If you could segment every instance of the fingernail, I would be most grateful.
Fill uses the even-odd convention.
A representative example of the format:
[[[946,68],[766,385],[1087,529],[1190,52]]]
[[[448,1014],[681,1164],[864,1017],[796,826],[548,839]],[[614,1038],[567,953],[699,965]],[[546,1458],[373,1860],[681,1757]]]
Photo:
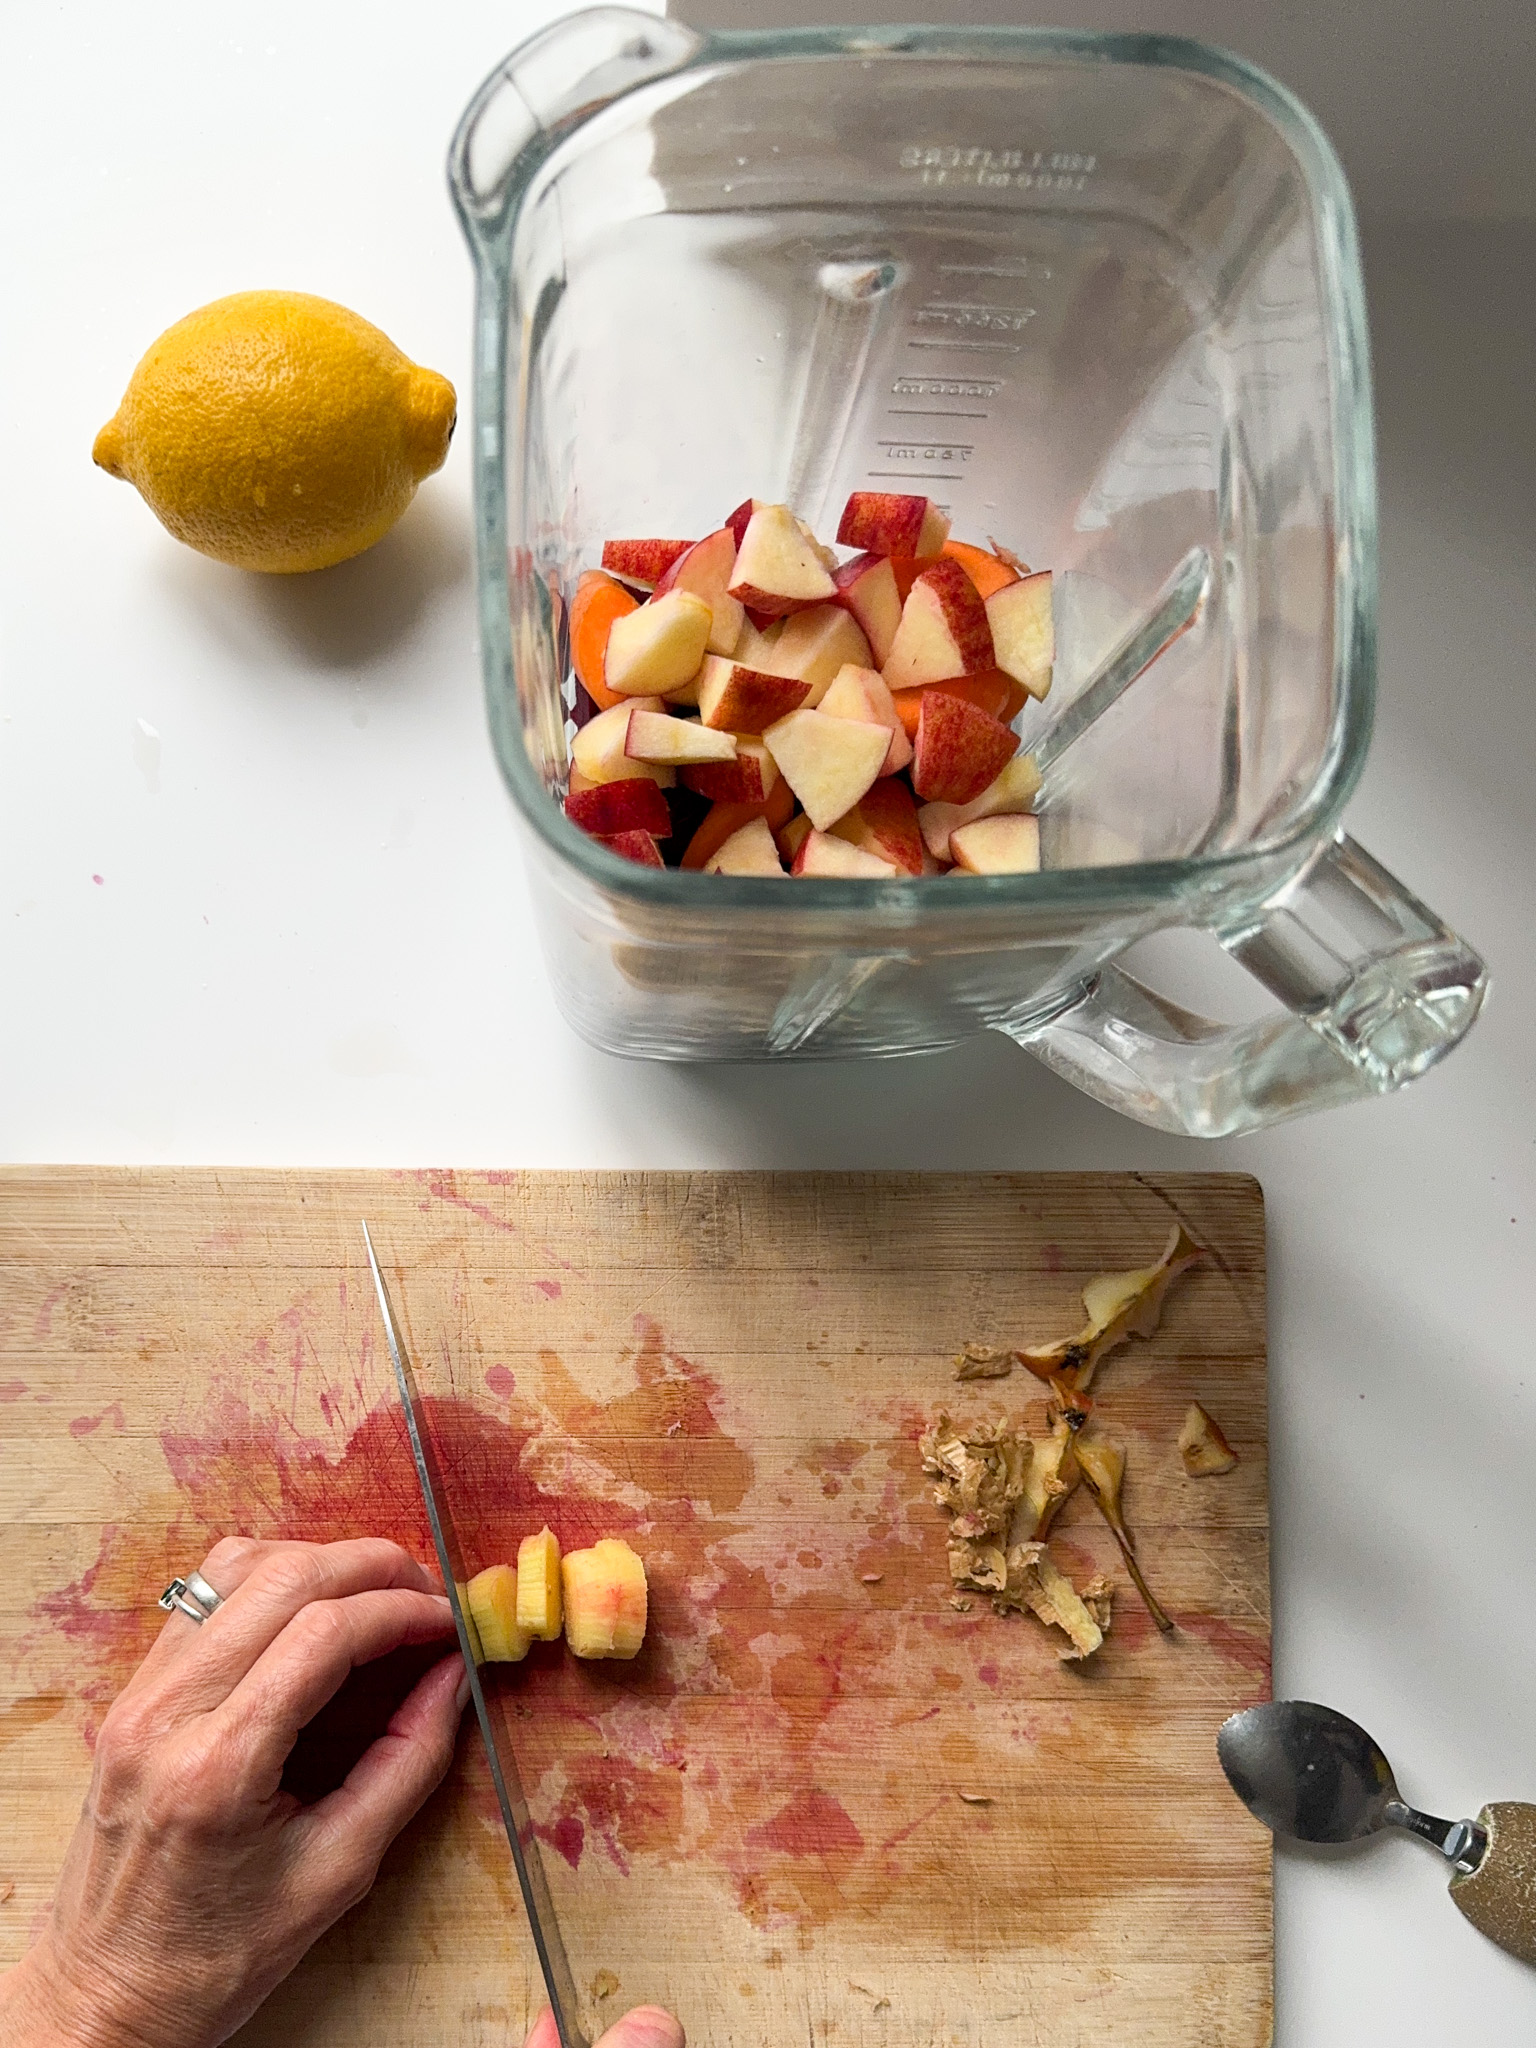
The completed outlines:
[[[468,1702],[470,1695],[470,1677],[467,1667],[462,1667],[455,1694],[456,1707],[461,1713]]]

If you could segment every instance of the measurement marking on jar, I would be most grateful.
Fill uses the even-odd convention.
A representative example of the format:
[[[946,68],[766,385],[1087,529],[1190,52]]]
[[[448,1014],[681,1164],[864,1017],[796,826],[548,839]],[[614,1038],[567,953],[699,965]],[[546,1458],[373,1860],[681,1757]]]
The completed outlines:
[[[941,275],[974,276],[1021,280],[1037,278],[1049,279],[1052,274],[1049,268],[1024,258],[1016,268],[1004,265],[942,263],[937,266]]]
[[[893,417],[910,417],[972,419],[983,420],[991,416],[983,411],[963,411],[940,408],[923,408],[889,407],[886,415]]]
[[[964,481],[962,473],[923,470],[871,469],[865,472],[870,477],[897,479],[932,481]]]
[[[1000,378],[946,378],[903,375],[896,378],[891,387],[893,395],[907,397],[925,396],[989,400],[996,397],[1005,380]]]
[[[963,340],[947,336],[941,339],[929,339],[909,338],[906,343],[907,347],[915,349],[1016,354],[1023,352],[1021,344],[1008,342]]]
[[[974,445],[913,442],[907,440],[883,439],[877,442],[889,461],[912,462],[958,461],[968,463],[974,451]]]

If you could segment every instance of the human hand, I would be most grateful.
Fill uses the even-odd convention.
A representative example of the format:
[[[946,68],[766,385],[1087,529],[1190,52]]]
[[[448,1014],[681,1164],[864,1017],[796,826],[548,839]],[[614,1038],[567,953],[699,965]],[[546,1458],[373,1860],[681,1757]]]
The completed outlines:
[[[656,2006],[641,2006],[628,2013],[603,2035],[595,2048],[686,2048],[684,2030],[676,2018]],[[545,2007],[527,2037],[525,2048],[560,2048],[558,2033],[551,2010]]]
[[[281,1782],[297,1738],[359,1665],[453,1635],[450,1607],[437,1582],[398,1546],[378,1538],[315,1545],[230,1538],[217,1544],[201,1569],[225,1600],[202,1626],[175,1613],[101,1726],[90,1787],[43,1936],[0,1985],[0,2048],[66,2041],[93,2048],[212,2048],[237,2028],[324,1931],[369,1891],[385,1849],[445,1775],[469,1685],[457,1650],[432,1665],[338,1787],[306,1806]]]

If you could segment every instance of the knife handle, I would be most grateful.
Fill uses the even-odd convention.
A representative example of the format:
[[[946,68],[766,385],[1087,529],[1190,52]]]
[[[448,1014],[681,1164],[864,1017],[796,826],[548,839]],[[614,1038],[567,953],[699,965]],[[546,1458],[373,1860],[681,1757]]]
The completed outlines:
[[[1449,1894],[1467,1919],[1484,1935],[1523,1962],[1536,1964],[1536,1805],[1519,1802],[1499,1802],[1483,1807],[1478,1823],[1487,1831],[1488,1847],[1476,1872],[1452,1876]]]

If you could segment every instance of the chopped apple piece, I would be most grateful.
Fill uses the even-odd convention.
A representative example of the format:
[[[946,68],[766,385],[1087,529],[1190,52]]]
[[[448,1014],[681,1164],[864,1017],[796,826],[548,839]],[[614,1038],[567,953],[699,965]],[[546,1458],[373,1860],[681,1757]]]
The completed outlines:
[[[741,666],[753,668],[765,673],[775,673],[771,654],[784,630],[785,620],[775,619],[760,627],[744,615],[743,625],[732,658]]]
[[[627,830],[614,835],[599,835],[599,842],[613,852],[640,865],[663,868],[665,864],[654,835],[636,830]]]
[[[810,687],[800,679],[749,668],[731,659],[711,656],[705,660],[699,679],[698,702],[703,724],[714,729],[756,736],[802,705]]]
[[[839,837],[812,829],[802,839],[794,856],[790,872],[797,877],[848,879],[891,879],[900,872],[894,864]]]
[[[566,815],[583,830],[597,837],[611,837],[634,830],[658,837],[668,837],[672,829],[671,816],[665,797],[650,778],[618,780],[585,791],[570,791],[565,802]]]
[[[1200,1403],[1192,1403],[1187,1410],[1178,1438],[1178,1445],[1186,1473],[1190,1476],[1205,1476],[1223,1474],[1233,1469],[1240,1460],[1218,1425]]]
[[[1024,687],[1037,700],[1043,700],[1050,690],[1054,659],[1054,636],[1051,573],[1045,571],[1008,584],[994,591],[984,602],[997,666]]]
[[[630,719],[637,708],[661,714],[665,708],[660,697],[623,699],[587,722],[576,734],[570,748],[573,766],[592,787],[627,779],[648,779],[662,788],[671,787],[675,778],[671,767],[639,761],[627,755],[626,750]]]
[[[886,726],[893,737],[880,774],[890,777],[911,762],[913,751],[888,687],[879,671],[849,663],[840,668],[818,706],[829,715],[857,719]]]
[[[876,781],[854,807],[831,828],[833,834],[881,860],[892,862],[899,871],[915,876],[924,873],[924,850],[915,804],[905,783],[883,776]]]
[[[774,641],[768,660],[769,672],[804,681],[808,687],[803,708],[816,708],[839,671],[846,665],[866,665],[872,657],[869,643],[854,617],[839,605],[827,604],[807,608],[785,619]]]
[[[815,545],[786,506],[762,504],[753,511],[741,537],[728,593],[754,610],[776,616],[830,600],[835,594],[834,582]]]
[[[949,520],[929,498],[917,495],[857,491],[850,494],[840,520],[837,536],[839,544],[887,556],[907,557],[938,554],[949,534]]]
[[[1102,1646],[1105,1631],[1095,1614],[1047,1554],[1044,1543],[1028,1542],[1010,1546],[1006,1555],[1006,1579],[1004,1593],[994,1604],[1003,1608],[1026,1606],[1048,1625],[1060,1628],[1069,1637],[1070,1647],[1058,1653],[1065,1662],[1090,1657]]]
[[[547,1526],[537,1534],[524,1538],[520,1544],[517,1565],[517,1620],[520,1627],[539,1640],[552,1641],[560,1635],[562,1622],[562,1582],[560,1545]]]
[[[963,699],[943,692],[925,692],[920,711],[911,778],[916,794],[928,802],[969,803],[993,783],[1019,748],[1019,737],[1007,727]]]
[[[855,556],[833,572],[838,601],[852,614],[869,642],[874,663],[883,668],[900,622],[903,602],[889,558],[869,552]]]
[[[734,654],[745,619],[744,606],[729,593],[728,586],[735,569],[737,544],[729,527],[723,527],[685,550],[666,570],[655,585],[657,598],[674,589],[691,592],[711,607],[712,623],[707,642],[708,653],[725,656]]]
[[[643,1562],[625,1541],[609,1538],[589,1548],[568,1553],[562,1561],[565,1636],[571,1652],[581,1658],[633,1659],[642,1646],[647,1625],[648,1591]]]
[[[928,803],[919,811],[919,821],[927,848],[937,859],[950,860],[950,838],[956,828],[993,815],[1028,812],[1040,788],[1040,778],[1032,756],[1017,752],[990,785],[967,804]]]
[[[1123,1448],[1106,1440],[1078,1435],[1073,1448],[1082,1478],[1115,1537],[1132,1580],[1158,1629],[1166,1633],[1173,1631],[1173,1623],[1147,1585],[1139,1565],[1132,1540],[1122,1515],[1121,1500],[1126,1460]]]
[[[714,617],[706,601],[687,591],[671,591],[614,620],[608,636],[603,677],[609,690],[626,696],[659,695],[686,683],[703,661]]]
[[[626,738],[626,754],[631,758],[647,762],[677,765],[734,761],[736,754],[736,741],[731,733],[712,730],[698,722],[651,711],[632,710]]]
[[[783,876],[784,872],[773,835],[764,818],[756,817],[738,829],[705,864],[704,872],[747,876],[756,875]]]
[[[1074,1336],[1046,1345],[1020,1347],[1018,1359],[1040,1378],[1049,1381],[1060,1376],[1077,1389],[1086,1391],[1103,1356],[1132,1337],[1149,1338],[1157,1329],[1166,1294],[1175,1281],[1204,1255],[1180,1224],[1173,1229],[1161,1258],[1151,1267],[1095,1277],[1082,1291],[1088,1323]]]
[[[832,717],[818,710],[795,710],[769,727],[762,735],[783,776],[818,830],[824,832],[855,805],[877,778],[888,750],[889,736],[885,728],[858,721]]]
[[[778,779],[778,768],[760,736],[735,737],[733,759],[686,766],[681,771],[682,784],[696,793],[717,801],[756,803],[763,801]]]
[[[517,1618],[517,1573],[512,1565],[500,1564],[485,1569],[470,1580],[466,1589],[468,1612],[473,1618],[485,1662],[519,1662],[526,1656],[532,1636],[519,1626]]]
[[[604,570],[635,586],[651,589],[694,544],[687,541],[655,539],[615,539],[604,542],[600,564]]]
[[[949,841],[950,853],[957,866],[978,875],[1036,872],[1040,869],[1040,823],[1033,815],[1001,814],[975,820],[951,831]]]
[[[960,564],[951,557],[941,556],[916,579],[904,604],[899,625],[883,673],[892,690],[919,686],[996,667],[986,606]]]

